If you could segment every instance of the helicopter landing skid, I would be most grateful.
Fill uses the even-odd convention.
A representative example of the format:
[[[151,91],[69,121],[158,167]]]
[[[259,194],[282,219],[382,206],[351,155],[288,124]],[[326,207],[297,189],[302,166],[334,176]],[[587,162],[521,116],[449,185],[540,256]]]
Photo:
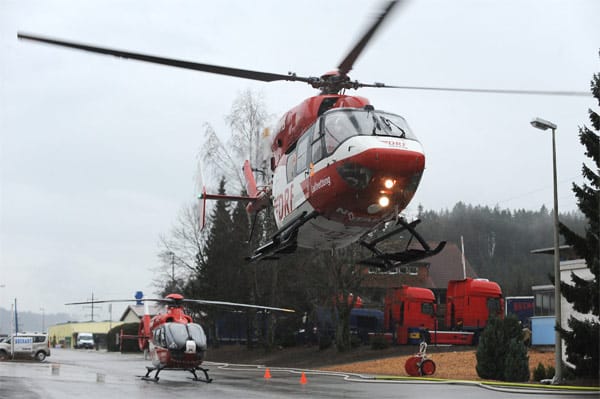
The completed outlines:
[[[195,378],[190,378],[194,381],[197,381],[209,383],[213,381],[208,375],[208,369],[207,369],[198,366],[194,368],[184,369],[176,369],[174,368],[169,370],[185,370],[191,372]],[[156,367],[146,366],[147,371],[146,375],[141,377],[142,380],[156,382],[160,381],[158,375],[162,370],[169,369],[164,367]],[[199,378],[196,372],[198,370],[204,373],[205,378]],[[152,371],[156,371],[153,377],[149,376]]]
[[[208,369],[206,369],[201,367],[197,367],[193,369],[188,369],[194,376],[195,377],[191,380],[209,383],[212,382],[212,377],[211,379],[208,375]],[[197,369],[203,372],[205,377],[204,379],[198,377],[196,373]]]
[[[270,241],[264,245],[256,249],[251,256],[246,258],[247,261],[252,262],[260,260],[265,260],[278,259],[277,254],[284,253],[291,253],[295,251],[297,247],[296,239],[299,228],[310,220],[318,216],[318,212],[313,210],[310,214],[305,211],[280,228],[277,232],[273,234]]]
[[[361,264],[380,268],[384,270],[389,270],[395,267],[420,260],[437,254],[442,251],[446,243],[445,241],[440,242],[433,250],[429,245],[415,229],[416,225],[420,223],[418,219],[408,224],[403,218],[399,218],[394,228],[390,231],[369,241],[361,240],[360,244],[375,254],[370,258],[365,259],[359,262]],[[377,248],[377,244],[388,239],[404,231],[408,231],[411,235],[407,246],[404,250],[396,252],[385,252]],[[413,238],[416,238],[423,249],[407,248]]]

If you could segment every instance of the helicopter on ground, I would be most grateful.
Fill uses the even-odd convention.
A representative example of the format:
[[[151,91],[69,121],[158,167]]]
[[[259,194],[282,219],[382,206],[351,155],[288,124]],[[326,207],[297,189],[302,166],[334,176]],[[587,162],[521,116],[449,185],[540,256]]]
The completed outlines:
[[[144,298],[140,295],[136,295],[136,299],[110,300],[75,302],[68,303],[65,305],[76,305],[121,302],[134,302],[144,305],[144,315],[140,321],[137,335],[126,335],[121,332],[120,339],[121,344],[124,339],[136,339],[140,350],[150,355],[152,366],[146,366],[146,375],[141,377],[144,380],[158,382],[160,372],[164,370],[180,370],[187,371],[193,374],[193,380],[210,383],[212,379],[208,376],[208,369],[201,367],[207,350],[207,337],[201,325],[194,322],[192,317],[185,313],[183,306],[187,304],[192,304],[259,309],[264,311],[295,312],[291,309],[227,302],[184,298],[181,294],[170,294],[161,299]],[[166,312],[151,317],[149,312],[148,301],[166,305]],[[204,378],[199,378],[196,371],[203,371]],[[154,377],[149,375],[154,371]]]
[[[393,0],[387,2],[366,31],[338,65],[337,69],[319,76],[302,77],[295,73],[279,74],[200,63],[113,49],[18,32],[19,38],[86,51],[187,69],[265,82],[286,81],[307,83],[321,93],[307,99],[283,115],[275,129],[271,146],[270,171],[266,184],[258,186],[254,174],[253,165],[246,161],[243,168],[248,196],[238,196],[211,194],[202,189],[200,207],[204,216],[207,199],[248,201],[246,210],[252,215],[272,207],[278,229],[265,244],[254,250],[247,260],[272,259],[301,247],[317,249],[339,249],[357,241],[373,255],[360,263],[385,269],[389,269],[437,254],[444,248],[445,241],[432,248],[415,229],[420,220],[409,222],[400,216],[415,194],[425,167],[425,157],[422,146],[403,117],[377,109],[365,97],[345,95],[346,90],[364,88],[414,89],[489,93],[588,96],[590,93],[551,91],[394,86],[381,83],[363,83],[348,76],[354,64],[371,39],[399,1]],[[419,249],[412,245],[389,252],[376,246],[391,237],[406,231],[419,242]],[[394,222],[394,226],[375,238],[374,232]]]

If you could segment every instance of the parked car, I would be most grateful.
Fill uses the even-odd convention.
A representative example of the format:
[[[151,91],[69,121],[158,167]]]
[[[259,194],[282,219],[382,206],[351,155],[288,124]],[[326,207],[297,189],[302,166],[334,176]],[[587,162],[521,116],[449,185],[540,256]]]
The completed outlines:
[[[44,361],[48,355],[50,357],[50,348],[47,334],[39,333],[18,333],[4,339],[4,340],[0,342],[0,360],[6,360],[14,358],[30,358],[39,361]]]

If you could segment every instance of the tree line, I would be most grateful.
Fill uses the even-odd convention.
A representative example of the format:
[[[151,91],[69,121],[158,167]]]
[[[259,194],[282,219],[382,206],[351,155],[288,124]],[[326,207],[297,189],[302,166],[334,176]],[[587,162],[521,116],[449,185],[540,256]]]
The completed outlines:
[[[466,204],[460,201],[451,210],[429,211],[419,208],[419,219],[423,220],[419,227],[421,234],[429,240],[438,241],[445,240],[459,244],[463,236],[465,255],[478,276],[498,282],[506,296],[531,294],[531,286],[538,285],[551,284],[552,280],[548,276],[552,271],[552,256],[540,254],[532,254],[531,250],[553,247],[553,220],[552,211],[543,206],[538,211],[501,209],[502,208]],[[586,221],[583,214],[576,212],[559,214],[559,219],[566,225],[578,232],[583,232]]]

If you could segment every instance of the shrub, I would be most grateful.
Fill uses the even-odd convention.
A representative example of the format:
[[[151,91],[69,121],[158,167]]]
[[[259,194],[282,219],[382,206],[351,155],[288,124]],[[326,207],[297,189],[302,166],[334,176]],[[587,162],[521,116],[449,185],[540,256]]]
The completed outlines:
[[[525,373],[529,379],[528,360],[527,351],[523,341],[523,334],[518,319],[512,315],[503,319],[491,318],[481,335],[476,355],[477,359],[476,370],[480,378],[489,379],[515,381],[524,381]]]
[[[546,378],[551,379],[555,376],[556,371],[554,366],[548,366],[546,369]]]
[[[547,378],[546,369],[543,364],[540,361],[535,369],[534,368],[533,375],[533,380],[538,382],[542,380]]]
[[[523,341],[513,337],[510,341],[504,364],[504,376],[503,380],[514,382],[525,382],[529,381],[530,374],[529,371],[529,360],[526,347]]]
[[[479,343],[476,354],[477,361],[476,370],[479,377],[486,379],[502,379],[504,361],[505,343],[501,319],[494,318],[490,319],[485,329],[480,336]]]

